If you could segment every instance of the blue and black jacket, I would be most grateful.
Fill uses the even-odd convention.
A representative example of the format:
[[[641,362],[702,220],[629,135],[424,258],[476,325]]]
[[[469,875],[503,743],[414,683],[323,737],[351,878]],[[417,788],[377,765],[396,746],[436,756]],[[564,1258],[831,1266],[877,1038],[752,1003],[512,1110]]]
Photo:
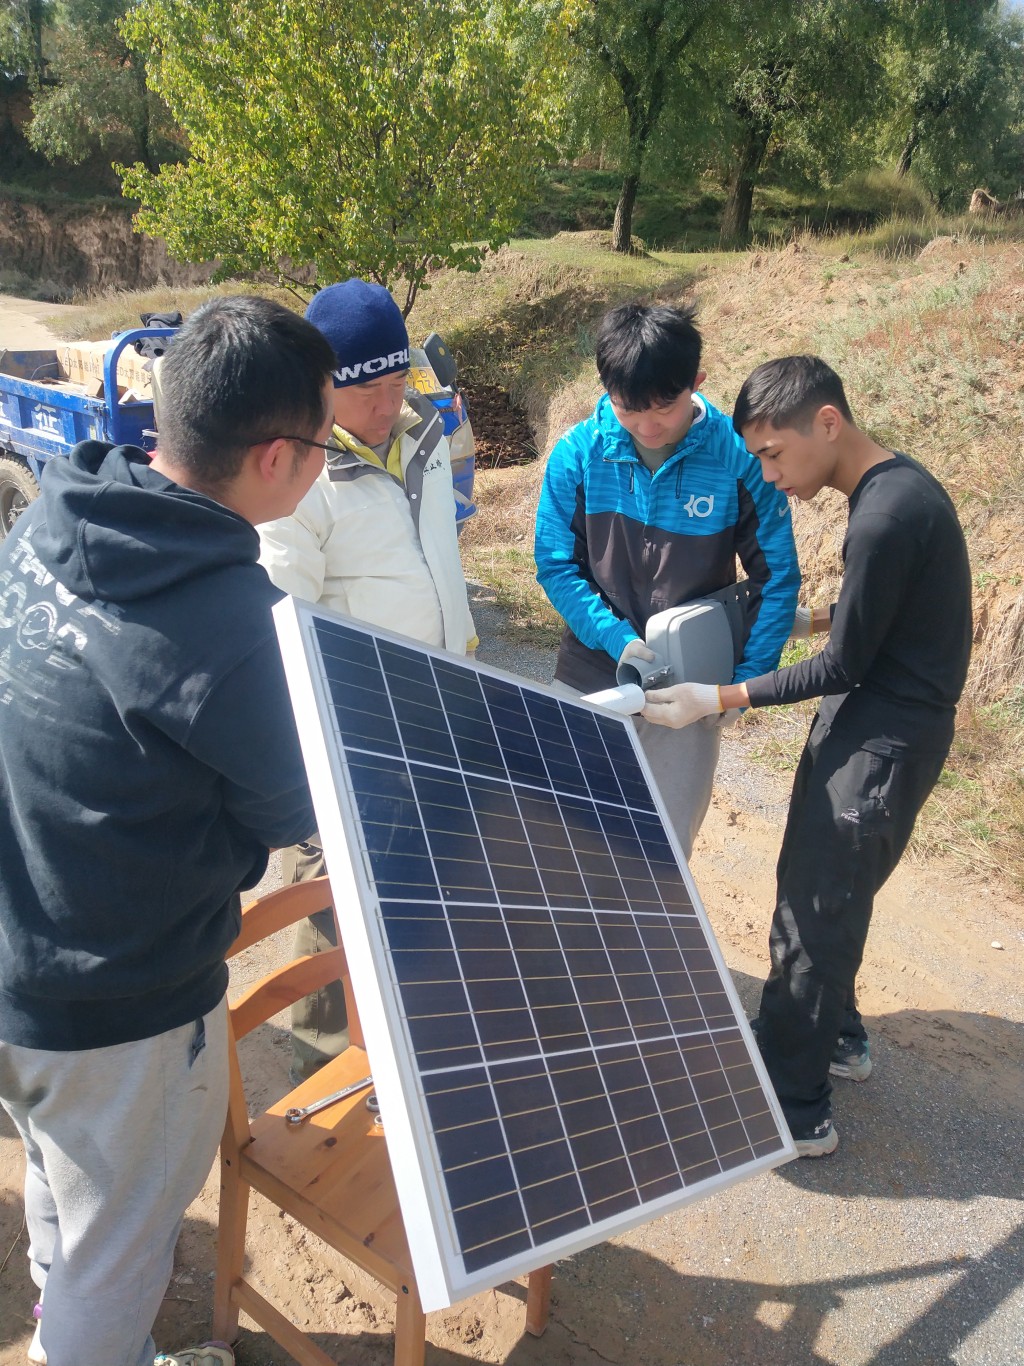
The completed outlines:
[[[675,453],[653,475],[641,461],[630,436],[616,418],[607,395],[601,398],[591,418],[568,431],[555,446],[548,461],[537,516],[535,550],[538,580],[566,623],[555,678],[580,691],[591,691],[613,684],[616,663],[628,642],[645,634],[647,620],[654,614],[737,582],[737,555],[751,586],[746,646],[732,681],[742,681],[775,669],[794,620],[800,577],[787,498],[762,479],[758,460],[748,453],[727,417],[700,395],[694,395],[695,419]]]

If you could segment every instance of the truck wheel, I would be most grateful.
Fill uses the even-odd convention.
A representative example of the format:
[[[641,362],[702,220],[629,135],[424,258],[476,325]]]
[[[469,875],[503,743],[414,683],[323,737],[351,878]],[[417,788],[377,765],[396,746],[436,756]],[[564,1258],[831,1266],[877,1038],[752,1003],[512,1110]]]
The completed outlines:
[[[39,486],[31,471],[18,458],[0,453],[0,542],[7,537],[18,517],[39,494]]]

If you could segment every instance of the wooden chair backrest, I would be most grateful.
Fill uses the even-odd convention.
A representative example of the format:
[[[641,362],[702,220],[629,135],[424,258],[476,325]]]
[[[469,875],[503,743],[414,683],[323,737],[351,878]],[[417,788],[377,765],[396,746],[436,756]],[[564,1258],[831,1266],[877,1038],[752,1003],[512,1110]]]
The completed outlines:
[[[340,979],[345,993],[350,1043],[362,1047],[364,1043],[343,947],[297,958],[276,967],[244,991],[229,1008],[229,1026],[232,1042],[230,1061],[229,1124],[239,1148],[250,1140],[248,1113],[235,1045],[250,1032],[302,998]],[[333,903],[329,880],[324,877],[279,889],[243,907],[241,929],[227,955],[228,959]]]

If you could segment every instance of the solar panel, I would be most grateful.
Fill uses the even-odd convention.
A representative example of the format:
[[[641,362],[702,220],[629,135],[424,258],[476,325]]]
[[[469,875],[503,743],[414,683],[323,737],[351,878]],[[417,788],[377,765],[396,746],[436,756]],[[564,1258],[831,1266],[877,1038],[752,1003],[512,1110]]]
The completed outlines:
[[[282,649],[421,1298],[428,1310],[502,1282],[795,1156],[793,1146],[698,898],[627,720],[504,674],[287,599],[276,610]]]

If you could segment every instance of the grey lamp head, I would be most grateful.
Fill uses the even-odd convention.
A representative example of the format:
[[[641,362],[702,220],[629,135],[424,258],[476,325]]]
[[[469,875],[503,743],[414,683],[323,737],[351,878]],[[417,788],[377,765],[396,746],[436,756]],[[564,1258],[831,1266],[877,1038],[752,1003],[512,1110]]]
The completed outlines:
[[[733,636],[725,608],[720,601],[696,600],[658,613],[648,620],[645,643],[656,655],[651,662],[631,658],[619,666],[615,675],[618,685],[635,684],[646,690],[687,682],[711,684],[731,681],[734,668],[734,649]]]

